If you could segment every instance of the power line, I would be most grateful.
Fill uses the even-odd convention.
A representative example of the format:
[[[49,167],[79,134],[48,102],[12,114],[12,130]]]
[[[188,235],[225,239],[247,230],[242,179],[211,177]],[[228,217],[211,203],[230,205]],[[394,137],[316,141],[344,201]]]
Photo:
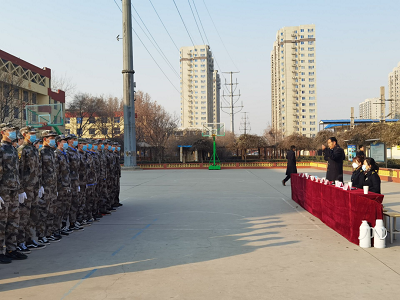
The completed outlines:
[[[180,93],[180,92],[175,86],[169,78],[162,69],[153,56],[143,42],[137,33],[132,26],[132,30],[135,34],[147,52],[153,60],[154,62],[160,70],[170,83],[177,92]],[[116,1],[117,0],[114,0],[115,3],[121,12],[122,14],[122,9],[121,9]]]
[[[153,41],[152,41],[144,30],[136,19],[132,16],[132,17],[138,25],[142,30],[146,36],[156,49],[163,58],[164,60],[169,66],[175,74],[176,75],[179,77],[180,77],[179,73],[175,70],[173,66],[166,56],[161,48],[151,33],[146,25],[138,12],[135,7],[131,4],[132,7],[135,11],[141,21],[149,34],[153,40]]]
[[[158,13],[156,9],[151,1],[151,0],[148,1],[151,3],[151,4],[154,10],[163,26],[170,38],[173,43],[178,51],[179,51],[179,47],[177,46],[169,32],[166,27]]]
[[[194,19],[198,30],[200,34],[201,38],[203,42],[204,45],[205,43],[203,37],[198,24],[195,16],[191,5],[190,0],[188,0],[188,3],[189,5]]]
[[[194,43],[192,38],[183,19],[181,14],[176,4],[175,0],[173,0],[174,3],[180,17],[189,37],[192,42],[192,43],[195,48],[195,43]]]
[[[205,6],[209,16],[219,37],[231,61],[237,70],[238,71],[239,69],[234,62],[226,47],[224,42],[223,41],[221,36],[215,24],[209,11],[205,2],[205,0],[203,0],[203,2]]]

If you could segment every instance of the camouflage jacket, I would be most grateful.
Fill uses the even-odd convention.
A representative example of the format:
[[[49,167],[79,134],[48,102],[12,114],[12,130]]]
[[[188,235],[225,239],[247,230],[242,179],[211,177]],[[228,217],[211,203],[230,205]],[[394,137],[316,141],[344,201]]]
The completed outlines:
[[[95,163],[93,155],[91,151],[86,151],[87,165],[87,184],[92,184],[96,183],[97,177],[95,166]]]
[[[108,167],[108,177],[109,179],[113,178],[115,174],[114,173],[114,161],[112,152],[107,150]]]
[[[88,155],[89,154],[84,151],[78,151],[79,159],[79,166],[78,170],[79,176],[79,185],[85,186],[87,184],[88,174],[88,168],[87,163],[88,159],[87,157]]]
[[[104,150],[103,150],[99,152],[99,156],[101,160],[101,167],[100,174],[101,180],[105,180],[107,177],[108,170],[107,165],[107,158],[106,154]]]
[[[98,183],[100,178],[100,169],[101,165],[100,158],[98,152],[92,151],[91,154],[93,159],[95,174],[96,172],[96,183]]]
[[[58,173],[57,171],[57,186],[58,190],[62,189],[63,188],[69,188],[70,186],[70,172],[69,161],[67,153],[62,151],[58,149],[56,149],[54,153],[55,153],[56,158],[57,162]]]
[[[57,161],[56,161],[54,152],[53,148],[52,148],[48,146],[44,146],[39,150],[41,168],[42,172],[41,173],[41,184],[44,186],[48,186],[54,188],[56,188],[57,180]]]
[[[0,147],[0,193],[10,190],[19,190],[20,186],[19,171],[19,166],[18,155],[17,150],[13,147],[11,143],[2,140]]]
[[[115,152],[116,158],[116,170],[117,170],[116,174],[120,177],[121,177],[121,169],[120,158],[120,154],[119,152]]]
[[[70,174],[70,179],[71,181],[80,179],[79,178],[79,170],[80,158],[77,150],[71,147],[69,147],[66,152],[69,160]]]
[[[18,149],[19,161],[19,173],[21,186],[20,189],[20,193],[23,193],[25,187],[35,187],[39,188],[40,186],[41,175],[42,169],[41,171],[40,164],[39,153],[35,146],[29,142],[25,141]]]

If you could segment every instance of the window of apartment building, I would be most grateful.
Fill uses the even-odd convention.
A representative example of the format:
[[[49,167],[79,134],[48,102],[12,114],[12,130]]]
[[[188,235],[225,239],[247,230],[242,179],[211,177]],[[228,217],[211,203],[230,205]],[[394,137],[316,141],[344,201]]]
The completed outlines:
[[[198,67],[197,63],[196,65],[195,63],[194,67]]]
[[[311,28],[312,29],[308,29],[308,32],[313,32],[313,29]]]
[[[305,69],[305,66],[301,66],[301,69]]]
[[[309,82],[314,82],[314,78],[309,78]]]
[[[316,68],[314,67],[316,66],[310,66],[307,68],[312,69]]]
[[[305,78],[302,78],[301,81],[305,81]]]
[[[114,123],[120,123],[120,117],[114,117]]]
[[[201,83],[205,83],[205,80],[201,80]]]
[[[301,35],[300,38],[304,38],[304,35]]]
[[[302,84],[301,87],[304,88],[305,86],[306,85]]]
[[[302,97],[302,100],[305,100],[305,97]]]
[[[196,109],[198,109],[197,105],[195,108]]]
[[[283,36],[283,32],[281,32],[281,36]]]
[[[313,106],[311,107],[315,106],[315,103],[309,103],[309,106]]]
[[[70,133],[70,129],[65,129],[65,135],[71,134]]]
[[[304,47],[303,48],[302,46],[301,51],[304,51]]]
[[[308,38],[314,38],[314,36],[312,35],[308,35]]]
[[[205,78],[205,75],[201,75],[201,78]]]
[[[284,66],[284,63],[282,61],[281,65]]]
[[[203,89],[206,87],[204,85],[200,87]]]
[[[309,52],[308,57],[314,57],[314,53],[310,53]]]
[[[193,87],[198,88],[197,84],[196,86]]]
[[[286,107],[284,106],[286,105],[282,104],[282,108]]]
[[[205,91],[201,91],[201,94],[205,94],[206,92]]]
[[[315,125],[315,121],[310,121],[310,125]]]
[[[70,124],[70,118],[65,118],[65,124]]]
[[[102,128],[101,131],[102,135],[107,135],[108,131],[108,128]]]
[[[300,29],[300,32],[304,32],[304,29]]]
[[[199,61],[204,62],[205,62],[205,59],[202,59]]]
[[[315,109],[309,109],[309,113],[315,113]]]
[[[201,112],[201,115],[206,115],[206,112]]]
[[[29,96],[28,91],[23,91],[23,101],[25,102],[29,102]]]
[[[314,60],[308,60],[308,63],[314,63]]]
[[[311,119],[315,119],[315,115],[311,115],[310,118]]]
[[[301,59],[301,63],[304,63],[306,61],[302,60]]]
[[[305,72],[301,72],[301,75],[305,75]]]
[[[309,41],[308,44],[309,45],[313,45],[315,43],[313,41]]]
[[[314,128],[310,128],[310,131],[316,131],[316,129]]]
[[[309,94],[315,94],[315,90],[311,90],[310,89]]]
[[[31,99],[32,103],[33,104],[37,104],[37,94],[36,93],[32,93],[32,101]]]
[[[205,52],[205,49],[200,49],[200,52]]]
[[[89,120],[90,125],[91,124],[95,123],[95,118],[94,117],[90,117]]]
[[[304,109],[302,109],[302,112],[305,113],[307,111]]]
[[[302,106],[306,106],[306,103],[302,103]]]
[[[308,51],[314,51],[314,47],[308,47]]]
[[[315,100],[315,97],[309,97],[309,100]]]
[[[309,75],[310,76],[314,76],[314,72],[309,72],[308,76]]]
[[[304,45],[304,42],[299,43],[302,45]]]
[[[205,73],[205,70],[201,70],[202,73]]]
[[[82,135],[82,129],[77,129],[77,135],[80,136]]]
[[[14,118],[17,119],[19,118],[19,108],[18,107],[14,107]]]
[[[89,130],[89,134],[91,135],[95,135],[96,131],[94,128],[90,128]]]
[[[205,110],[207,108],[204,106],[200,108],[203,110]]]
[[[302,53],[301,56],[302,57],[304,57],[306,55]]]
[[[80,117],[76,118],[76,120],[77,124],[81,124],[82,123],[82,119],[83,118]]]
[[[305,91],[300,92],[303,94],[305,94]]]

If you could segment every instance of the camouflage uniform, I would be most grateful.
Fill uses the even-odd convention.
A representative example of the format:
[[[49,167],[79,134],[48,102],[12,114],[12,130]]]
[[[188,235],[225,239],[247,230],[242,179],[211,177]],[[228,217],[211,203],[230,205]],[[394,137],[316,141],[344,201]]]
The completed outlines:
[[[69,214],[69,222],[74,225],[77,220],[77,215],[80,204],[78,192],[79,182],[79,174],[80,156],[76,148],[69,147],[67,150],[67,154],[69,161],[70,172],[71,188],[71,204]]]
[[[117,205],[120,203],[119,195],[120,193],[120,183],[121,171],[120,156],[120,152],[118,151],[116,151],[116,183],[114,200],[114,204]],[[117,147],[119,146],[118,144]]]
[[[16,251],[19,220],[20,222],[19,210],[18,191],[20,187],[19,174],[18,175],[19,167],[18,154],[16,149],[11,145],[13,144],[2,140],[0,147],[0,196],[3,200],[5,202],[0,210],[0,254],[5,254],[6,249],[9,251]]]
[[[55,155],[57,162],[58,167],[57,178],[57,186],[58,194],[57,201],[55,207],[55,216],[54,220],[53,227],[55,231],[59,231],[61,228],[61,224],[66,225],[67,220],[71,206],[71,186],[70,173],[69,160],[66,152],[62,151],[57,148],[55,151]]]
[[[85,215],[87,216],[87,220],[93,218],[93,212],[92,214],[94,200],[95,196],[95,184],[97,179],[96,175],[97,176],[95,168],[95,163],[94,158],[91,151],[86,151],[87,157],[87,171],[88,169],[87,177],[87,181],[86,196]]]
[[[99,154],[98,152],[92,151],[91,153],[93,158],[94,168],[96,175],[96,180],[94,186],[94,195],[92,204],[92,215],[96,215],[99,213],[98,208],[100,193],[99,186],[100,188],[99,182],[100,184],[100,175],[99,177],[101,164]]]
[[[86,186],[87,182],[88,166],[87,167],[88,160],[87,155],[89,154],[82,150],[83,151],[78,151],[79,159],[79,170],[78,168],[79,180],[80,192],[78,193],[79,199],[79,203],[77,217],[78,222],[81,222],[88,219],[88,217],[86,213]]]
[[[107,186],[107,178],[109,170],[108,167],[108,162],[106,150],[105,151],[104,149],[99,151],[99,155],[101,160],[101,167],[99,175],[99,185],[100,195],[99,212],[103,212],[107,210],[108,195]]]
[[[39,153],[32,143],[27,141],[25,141],[18,149],[19,159],[20,157],[19,171],[21,187],[18,194],[25,192],[27,196],[23,204],[20,204],[20,214],[19,233],[17,239],[18,244],[30,241],[36,236],[36,227],[39,221],[38,194],[40,187],[39,179],[41,178],[41,171],[39,163]]]
[[[49,146],[44,146],[39,150],[40,158],[40,162],[42,170],[41,177],[41,183],[44,188],[44,192],[43,197],[39,199],[38,203],[40,215],[39,222],[37,226],[37,233],[38,237],[44,237],[52,235],[55,231],[54,226],[55,208],[57,200],[57,163],[54,152],[54,149]]]
[[[111,150],[107,150],[108,167],[109,173],[108,171],[107,184],[107,193],[108,195],[107,208],[110,208],[114,202],[113,195],[114,177],[114,164],[115,162],[112,151]]]

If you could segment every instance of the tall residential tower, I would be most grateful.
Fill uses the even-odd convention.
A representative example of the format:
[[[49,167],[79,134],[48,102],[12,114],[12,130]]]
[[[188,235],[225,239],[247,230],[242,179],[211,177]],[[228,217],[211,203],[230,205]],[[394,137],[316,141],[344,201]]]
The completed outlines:
[[[272,125],[273,129],[284,137],[296,133],[313,138],[317,132],[317,95],[316,64],[316,38],[315,25],[300,25],[302,26],[286,27],[278,30],[271,54],[271,103]]]
[[[220,98],[220,80],[218,72],[214,68],[214,62],[209,45],[198,45],[200,46],[182,47],[180,50],[180,76],[181,98],[181,124],[182,128],[202,128],[202,123],[208,123],[219,122],[220,110],[219,100]]]
[[[391,73],[390,72],[388,77],[389,93],[389,99],[392,99],[389,103],[389,113],[390,113],[389,117],[392,119],[396,119],[400,118],[400,62],[397,67],[395,67]]]

